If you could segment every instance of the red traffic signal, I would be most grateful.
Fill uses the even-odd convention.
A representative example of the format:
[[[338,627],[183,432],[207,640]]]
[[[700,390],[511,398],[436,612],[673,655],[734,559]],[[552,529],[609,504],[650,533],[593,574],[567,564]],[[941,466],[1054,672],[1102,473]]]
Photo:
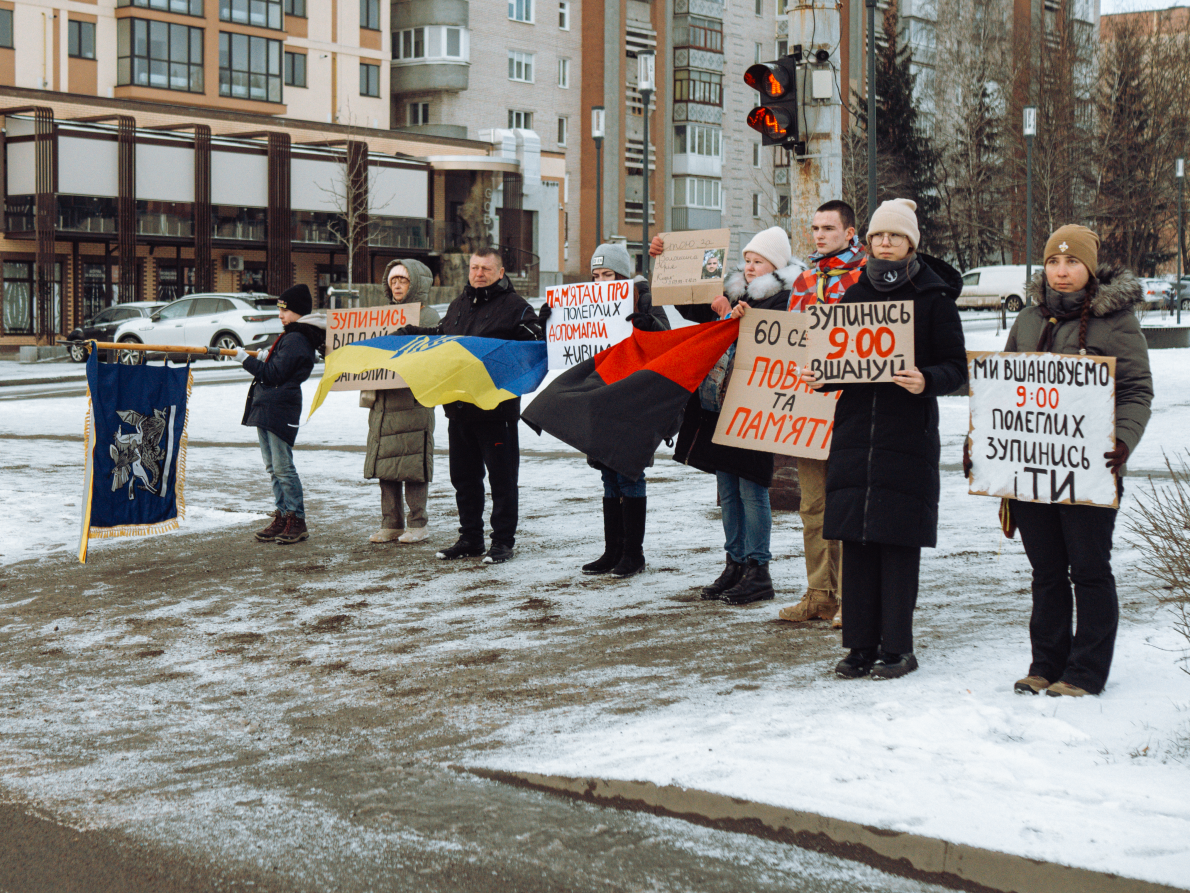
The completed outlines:
[[[744,75],[745,83],[760,93],[763,104],[753,109],[747,117],[748,126],[762,135],[762,145],[780,145],[791,149],[799,138],[798,122],[800,106],[797,93],[797,63],[794,56],[788,55],[779,60],[754,64],[747,69]]]

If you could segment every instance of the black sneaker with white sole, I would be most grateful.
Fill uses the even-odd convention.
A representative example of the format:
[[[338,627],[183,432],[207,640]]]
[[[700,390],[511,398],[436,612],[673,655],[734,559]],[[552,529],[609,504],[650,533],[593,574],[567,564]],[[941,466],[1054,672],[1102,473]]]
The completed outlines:
[[[493,543],[491,547],[487,552],[483,559],[483,563],[488,564],[496,564],[505,562],[513,557],[513,547],[506,545]]]
[[[484,554],[484,548],[482,543],[477,543],[460,538],[454,545],[436,553],[436,558],[444,560],[454,560],[464,558],[478,557]]]

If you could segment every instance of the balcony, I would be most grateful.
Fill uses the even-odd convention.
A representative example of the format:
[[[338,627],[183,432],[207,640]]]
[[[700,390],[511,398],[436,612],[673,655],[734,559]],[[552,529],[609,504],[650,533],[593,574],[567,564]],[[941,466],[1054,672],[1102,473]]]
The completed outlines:
[[[678,207],[673,207],[671,211],[672,227],[673,231],[681,231],[711,229],[717,229],[721,227],[721,211],[717,210]]]
[[[460,92],[468,89],[469,79],[469,63],[463,62],[435,61],[416,62],[391,62],[390,85],[392,94],[400,94],[420,92]]]

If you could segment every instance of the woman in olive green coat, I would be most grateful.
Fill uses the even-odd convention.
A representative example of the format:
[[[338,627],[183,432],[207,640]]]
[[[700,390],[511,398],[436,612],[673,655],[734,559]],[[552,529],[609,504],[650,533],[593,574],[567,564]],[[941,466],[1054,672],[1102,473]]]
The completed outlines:
[[[432,481],[435,411],[418,403],[408,388],[395,388],[363,393],[375,395],[370,412],[364,476],[369,479],[378,478],[381,492],[382,526],[369,540],[374,543],[396,541],[403,544],[423,542],[428,536],[426,510],[428,483]],[[433,278],[430,270],[418,260],[406,259],[389,262],[384,277],[392,304],[423,303],[419,325],[432,326],[439,322],[438,314],[425,304]],[[408,507],[407,517],[403,508],[402,495]]]

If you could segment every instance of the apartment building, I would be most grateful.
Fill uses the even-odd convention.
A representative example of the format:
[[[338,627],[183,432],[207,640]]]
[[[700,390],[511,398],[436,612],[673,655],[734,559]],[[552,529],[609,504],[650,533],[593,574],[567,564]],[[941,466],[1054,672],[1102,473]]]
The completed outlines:
[[[582,151],[582,4],[577,0],[396,0],[392,3],[391,126],[409,132],[480,140],[494,146],[496,154],[519,163],[520,169],[495,175],[453,176],[446,186],[447,216],[456,238],[466,241],[478,232],[490,232],[504,249],[509,263],[538,269],[542,284],[558,283],[566,272],[576,276],[583,266],[578,247],[580,208],[577,185],[566,172],[577,171]]]
[[[0,84],[121,100],[139,100],[201,108],[229,110],[375,128],[388,126],[388,84],[384,72],[389,54],[389,6],[382,0],[119,0],[62,3],[49,0],[8,0],[0,5]]]

